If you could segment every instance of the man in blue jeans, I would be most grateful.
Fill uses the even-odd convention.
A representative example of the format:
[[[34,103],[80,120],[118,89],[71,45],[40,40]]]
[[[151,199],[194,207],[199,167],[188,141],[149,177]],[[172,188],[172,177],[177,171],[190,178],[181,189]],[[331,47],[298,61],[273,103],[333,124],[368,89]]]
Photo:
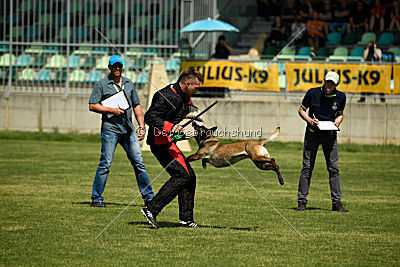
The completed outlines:
[[[101,136],[102,144],[100,162],[94,180],[92,192],[92,207],[105,207],[102,196],[116,147],[118,143],[123,147],[134,169],[139,189],[146,204],[152,199],[154,195],[144,163],[138,141],[143,140],[145,136],[143,113],[140,105],[140,101],[132,81],[122,76],[123,62],[122,58],[118,55],[114,55],[110,57],[108,66],[110,73],[107,77],[96,83],[89,100],[89,109],[94,112],[102,114],[102,119]],[[129,109],[115,108],[104,106],[99,102],[123,90],[129,104]],[[132,109],[139,126],[137,130],[135,131],[132,121]]]

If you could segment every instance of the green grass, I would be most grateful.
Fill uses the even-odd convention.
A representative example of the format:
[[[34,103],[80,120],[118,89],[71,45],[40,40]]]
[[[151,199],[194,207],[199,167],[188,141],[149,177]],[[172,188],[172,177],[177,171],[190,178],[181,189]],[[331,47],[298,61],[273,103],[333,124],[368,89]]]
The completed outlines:
[[[400,265],[400,148],[393,146],[373,146],[339,145],[343,203],[350,213],[339,213],[330,211],[331,206],[328,179],[322,151],[319,151],[310,189],[308,210],[301,212],[294,211],[297,205],[297,187],[302,158],[302,143],[271,143],[266,146],[279,164],[286,183],[280,187],[275,173],[259,171],[248,159],[234,165],[306,238],[304,241],[232,168],[217,169],[210,166],[204,171],[200,162],[192,163],[197,175],[195,221],[208,227],[195,229],[178,229],[178,207],[176,199],[157,216],[161,229],[151,229],[140,212],[142,201],[140,197],[95,241],[95,236],[139,194],[132,169],[122,149],[118,146],[104,195],[107,209],[89,207],[92,183],[100,154],[100,144],[98,135],[93,136],[34,133],[0,132],[0,138],[0,265],[144,265],[183,266],[282,265]],[[151,180],[163,170],[150,152],[144,152],[144,158]],[[152,185],[156,192],[168,178],[165,171]]]

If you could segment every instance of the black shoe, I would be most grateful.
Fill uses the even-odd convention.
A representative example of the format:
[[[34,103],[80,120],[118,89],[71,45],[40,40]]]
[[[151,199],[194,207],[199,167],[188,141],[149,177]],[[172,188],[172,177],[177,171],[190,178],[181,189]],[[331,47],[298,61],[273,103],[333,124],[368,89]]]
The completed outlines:
[[[181,221],[179,225],[181,227],[202,227],[193,221]]]
[[[306,203],[299,203],[297,209],[295,210],[300,211],[304,211],[306,208]]]
[[[146,201],[145,199],[144,204],[144,206],[147,207],[148,207],[148,206],[151,201],[152,200]]]
[[[153,215],[151,211],[146,208],[142,208],[144,209],[141,209],[141,211],[150,224],[156,229],[159,228],[159,227],[156,221],[156,217]]]
[[[350,211],[346,209],[341,205],[343,204],[339,203],[337,204],[333,204],[332,207],[332,211],[348,212]]]
[[[91,207],[106,207],[105,203],[104,205],[103,202],[92,202],[91,205]]]
[[[358,100],[358,103],[364,103],[365,102],[365,98],[362,98]]]

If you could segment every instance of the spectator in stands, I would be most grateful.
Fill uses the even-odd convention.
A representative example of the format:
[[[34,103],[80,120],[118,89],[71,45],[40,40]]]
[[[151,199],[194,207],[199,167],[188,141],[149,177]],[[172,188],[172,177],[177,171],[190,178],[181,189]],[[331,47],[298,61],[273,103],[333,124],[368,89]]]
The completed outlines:
[[[370,18],[369,12],[365,7],[363,2],[362,1],[358,1],[356,5],[356,7],[351,10],[351,14],[349,20],[348,28],[348,32],[358,32],[356,31],[366,32],[368,31],[369,23],[368,25],[369,16]]]
[[[323,37],[324,24],[318,17],[318,12],[314,10],[312,14],[314,19],[307,21],[306,27],[307,25],[307,33],[309,46],[311,47],[311,55],[315,57],[316,50],[319,48],[320,42]]]
[[[373,63],[376,62],[380,62],[382,59],[382,53],[381,49],[377,48],[376,44],[374,41],[370,41],[367,47],[364,51],[364,55],[363,57],[365,61],[368,61]],[[371,95],[371,93],[361,93],[362,96],[358,102],[363,103],[361,102],[365,102],[365,95]],[[380,93],[380,98],[381,102],[385,102],[384,94],[382,93]]]
[[[374,3],[374,4],[371,8],[370,30],[371,31],[384,31],[385,25],[386,6],[382,4],[380,0],[375,0]]]
[[[306,25],[305,24],[302,20],[302,17],[299,15],[298,14],[294,22],[292,23],[291,28],[291,34],[290,39],[292,39],[297,36],[297,38],[293,40],[296,45],[303,45],[306,41],[306,30],[303,30],[304,29]],[[300,35],[298,35],[301,31],[303,31]]]
[[[123,147],[134,169],[139,189],[145,202],[145,204],[152,199],[154,194],[150,182],[143,160],[138,140],[143,140],[145,136],[144,120],[139,98],[132,81],[122,76],[123,62],[122,58],[118,55],[114,55],[110,57],[108,66],[110,73],[107,77],[99,81],[94,87],[89,100],[89,109],[90,111],[102,114],[101,137],[102,142],[100,162],[98,166],[93,184],[92,195],[92,207],[105,207],[102,196],[116,147],[118,143]],[[119,107],[110,107],[101,105],[101,101],[113,95],[123,90],[130,107],[125,110]],[[135,130],[132,121],[132,110],[139,127]]]
[[[258,1],[259,16],[263,17],[267,20],[269,20],[271,16],[279,16],[281,11],[281,9],[280,2],[276,0],[258,0],[257,3]]]
[[[288,6],[282,10],[280,17],[281,17],[282,26],[286,29],[290,29],[293,22],[295,21],[297,14],[296,10],[294,6],[293,0],[289,0],[288,2]]]
[[[389,31],[394,31],[392,30],[396,27],[397,30],[400,31],[400,5],[399,1],[395,1],[392,6],[390,13],[390,20]]]
[[[340,4],[335,7],[334,17],[333,19],[334,23],[331,24],[329,28],[331,32],[337,32],[339,28],[342,35],[346,32],[347,25],[349,21],[350,9],[348,8],[347,1],[345,0],[340,0]]]
[[[298,7],[299,11],[299,13],[303,19],[303,22],[307,23],[306,22],[312,19],[312,13],[313,9],[310,0],[301,0],[295,5]]]
[[[226,42],[226,39],[224,35],[220,35],[218,39],[218,42],[215,49],[215,54],[211,57],[222,59],[228,59],[229,56],[232,49]]]
[[[281,41],[286,40],[286,36],[285,31],[287,30],[283,27],[280,16],[276,16],[275,18],[275,22],[272,24],[271,29],[270,36],[266,39],[266,43],[268,44],[277,45],[281,43]]]
[[[333,11],[331,5],[330,0],[324,0],[324,3],[319,13],[319,17],[324,23],[324,30],[325,36],[328,36],[329,30],[329,26],[331,25],[333,18]]]

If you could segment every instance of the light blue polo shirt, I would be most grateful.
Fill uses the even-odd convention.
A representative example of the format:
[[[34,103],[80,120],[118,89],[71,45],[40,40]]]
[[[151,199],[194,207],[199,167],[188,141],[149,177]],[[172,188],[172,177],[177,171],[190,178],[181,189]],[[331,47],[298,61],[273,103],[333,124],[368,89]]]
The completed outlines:
[[[96,83],[89,99],[89,104],[96,104],[113,95],[122,90],[125,92],[128,101],[131,107],[125,111],[125,113],[118,116],[113,116],[110,118],[105,114],[102,115],[102,130],[109,130],[114,132],[124,134],[135,130],[132,121],[132,110],[136,105],[140,104],[140,100],[138,96],[137,92],[132,81],[128,78],[122,77],[122,87],[115,83],[110,74],[105,78]]]

